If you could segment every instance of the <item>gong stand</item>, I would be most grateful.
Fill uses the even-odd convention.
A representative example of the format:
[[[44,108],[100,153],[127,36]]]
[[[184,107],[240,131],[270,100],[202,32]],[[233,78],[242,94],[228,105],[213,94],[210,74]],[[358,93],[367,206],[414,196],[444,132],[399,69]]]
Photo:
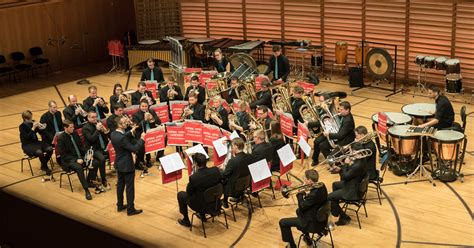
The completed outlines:
[[[361,51],[362,59],[361,68],[362,74],[363,86],[357,88],[351,91],[354,92],[360,90],[364,88],[368,87],[389,91],[391,91],[391,93],[385,96],[386,98],[391,96],[402,92],[401,88],[398,91],[396,87],[397,83],[397,65],[398,45],[391,44],[378,42],[373,42],[362,40],[362,53]],[[390,75],[394,70],[393,89],[382,87],[372,85],[372,83],[368,84],[365,84],[364,79],[364,45],[366,44],[373,44],[394,47],[395,55],[394,67]],[[382,80],[386,79],[388,78],[382,78]]]

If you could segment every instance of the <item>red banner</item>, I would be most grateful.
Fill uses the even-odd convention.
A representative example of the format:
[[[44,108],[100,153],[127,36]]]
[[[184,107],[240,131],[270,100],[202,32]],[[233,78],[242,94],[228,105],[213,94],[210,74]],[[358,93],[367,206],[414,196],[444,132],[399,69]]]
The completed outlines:
[[[213,160],[214,166],[219,166],[223,164],[226,158],[226,155],[224,155],[221,157],[219,157],[214,147],[213,149]]]
[[[158,95],[157,97],[157,91],[158,85],[157,81],[145,81],[146,85],[146,89],[150,91],[151,91],[152,95],[154,99],[157,99]]]
[[[240,106],[239,108],[240,100],[234,99],[233,106],[233,108],[235,113],[240,111]],[[246,112],[251,113],[250,106],[248,102],[247,104],[247,108]]]
[[[280,115],[280,118],[281,130],[284,135],[290,138],[293,138],[293,129],[294,123],[292,115],[288,113],[284,113]]]
[[[202,72],[202,68],[184,68],[183,72],[186,73],[200,73]]]
[[[164,103],[159,103],[151,106],[150,109],[154,111],[155,111],[161,122],[162,123],[170,122],[169,117],[169,110],[168,106],[165,101]]]
[[[123,108],[123,113],[127,115],[131,118],[133,114],[134,114],[139,111],[139,106],[137,105],[133,105],[128,107],[124,109]]]
[[[256,77],[255,82],[255,87],[256,91],[260,91],[262,87],[262,83],[265,79],[269,81],[270,81],[268,77],[269,76],[262,75],[260,75]]]
[[[268,178],[264,179],[256,183],[255,183],[252,178],[252,193],[261,190],[270,186],[270,183],[271,177]]]
[[[188,143],[185,141],[185,137],[186,131],[183,124],[181,123],[176,123],[176,125],[170,126],[166,126],[167,136],[167,145],[185,146]]]
[[[111,142],[109,142],[107,146],[107,150],[109,154],[109,160],[111,165],[114,165],[115,161],[115,159],[116,155],[115,150]]]
[[[304,89],[305,94],[310,94],[314,91],[315,85],[307,82],[301,81],[296,82],[298,85]]]
[[[379,134],[385,136],[387,132],[387,126],[388,116],[383,112],[379,112],[378,115],[378,125],[377,127]]]
[[[164,167],[161,167],[162,173],[162,184],[165,184],[173,182],[178,180],[182,178],[182,170],[178,170],[174,172],[172,172],[168,174],[166,174],[163,168]]]
[[[183,125],[185,129],[185,138],[186,142],[203,143],[203,125],[201,121],[193,120],[186,120]]]
[[[290,171],[293,167],[293,162],[289,164],[285,167],[281,162],[280,160],[280,176],[284,175],[285,174]]]
[[[298,121],[297,134],[297,140],[299,140],[301,136],[307,141],[309,136],[310,136],[310,133],[308,129],[303,123],[299,122]]]
[[[172,121],[176,121],[180,120],[183,113],[185,107],[188,106],[188,102],[186,101],[170,101],[169,103],[172,116]]]
[[[202,134],[201,134],[203,137],[203,146],[209,147],[213,147],[213,143],[212,142],[222,137],[222,132],[221,134],[220,128],[214,125],[208,124],[203,124],[202,127]]]
[[[199,76],[200,81],[200,85],[203,87],[205,87],[206,81],[210,80],[214,74],[206,73],[201,73]]]
[[[165,131],[164,127],[156,127],[158,128],[154,128],[147,131],[144,138],[145,144],[145,153],[150,153],[161,150],[164,150],[166,146],[165,143]]]

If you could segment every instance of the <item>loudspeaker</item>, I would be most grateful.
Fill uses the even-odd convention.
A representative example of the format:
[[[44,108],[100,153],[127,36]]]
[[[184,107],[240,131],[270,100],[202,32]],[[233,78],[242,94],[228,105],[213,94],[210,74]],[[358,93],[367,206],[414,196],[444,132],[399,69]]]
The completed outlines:
[[[361,68],[357,67],[350,67],[349,70],[349,83],[350,87],[363,87],[364,85],[363,81],[362,72]]]

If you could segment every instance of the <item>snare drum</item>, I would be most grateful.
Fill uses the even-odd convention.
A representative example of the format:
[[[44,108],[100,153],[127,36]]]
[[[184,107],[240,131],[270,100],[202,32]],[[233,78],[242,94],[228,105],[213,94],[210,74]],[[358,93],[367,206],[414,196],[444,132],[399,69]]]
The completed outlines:
[[[446,63],[447,58],[443,57],[439,57],[435,59],[435,69],[438,70],[445,70],[446,68],[445,61]]]
[[[388,131],[389,136],[392,147],[397,155],[415,155],[418,147],[419,137],[407,134],[408,129],[412,125],[398,125],[389,128]]]
[[[409,115],[413,117],[413,121],[412,124],[414,125],[418,125],[426,122],[430,120],[434,117],[436,110],[436,106],[435,104],[427,103],[416,103],[412,104],[408,104],[403,106],[402,108],[402,112]]]
[[[348,50],[348,46],[347,42],[342,41],[338,41],[337,43],[336,41],[335,52],[336,60],[336,64],[345,64],[347,60]]]
[[[445,61],[446,70],[446,74],[460,74],[461,69],[460,66],[460,60],[456,59],[450,59]]]
[[[424,64],[424,60],[425,56],[421,55],[417,55],[415,58],[415,61],[414,62],[420,66],[423,66]]]
[[[446,92],[451,93],[460,93],[462,90],[462,76],[459,74],[447,74],[445,80],[446,78]]]
[[[426,56],[428,57],[424,57],[424,67],[427,68],[434,68],[435,64],[435,58],[431,56]]]

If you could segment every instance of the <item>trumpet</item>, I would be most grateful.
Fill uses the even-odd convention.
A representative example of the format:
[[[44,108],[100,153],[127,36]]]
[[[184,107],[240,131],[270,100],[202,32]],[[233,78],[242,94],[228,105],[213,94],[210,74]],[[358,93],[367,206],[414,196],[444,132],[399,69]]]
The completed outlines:
[[[80,104],[76,104],[75,107],[75,113],[76,115],[80,114],[81,116],[86,117],[88,114],[82,107]]]
[[[93,101],[96,101],[98,105],[102,106],[102,107],[107,105],[108,104],[102,97],[98,97]]]
[[[37,126],[39,128],[37,129],[44,130],[47,126],[47,125],[45,122],[44,124],[39,122],[37,122],[34,120],[32,120],[33,124],[33,126]]]
[[[190,110],[192,109],[188,106],[190,105],[188,105],[183,108],[183,112],[181,116],[182,121],[183,120],[187,118],[185,117],[189,116],[185,113],[189,110]]]
[[[287,185],[283,185],[281,188],[281,193],[284,198],[289,198],[290,194],[296,191],[296,192],[303,191],[310,191],[313,189],[322,188],[320,187],[324,186],[324,183],[320,182],[317,182],[311,185],[307,185],[305,184],[293,187],[288,187]]]
[[[149,122],[153,122],[155,121],[153,116],[150,112],[146,111],[148,112],[145,112],[144,117],[145,120]]]
[[[106,128],[102,123],[103,122],[97,122],[96,125],[96,129],[106,134],[110,132],[110,129]]]
[[[140,100],[140,101],[144,99],[146,99],[149,105],[152,105],[153,103],[152,98],[147,95],[145,91],[143,94],[142,92],[142,96]]]

